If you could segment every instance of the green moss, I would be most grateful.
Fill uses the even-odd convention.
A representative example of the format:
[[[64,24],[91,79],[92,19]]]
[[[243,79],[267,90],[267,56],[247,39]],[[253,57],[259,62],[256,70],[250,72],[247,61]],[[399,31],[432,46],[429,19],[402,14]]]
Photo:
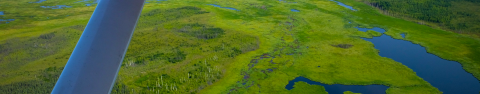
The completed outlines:
[[[368,33],[374,37],[378,37],[382,35],[382,33],[371,30],[368,30],[367,33]]]
[[[349,91],[345,91],[344,94],[362,94],[360,93],[356,93]]]

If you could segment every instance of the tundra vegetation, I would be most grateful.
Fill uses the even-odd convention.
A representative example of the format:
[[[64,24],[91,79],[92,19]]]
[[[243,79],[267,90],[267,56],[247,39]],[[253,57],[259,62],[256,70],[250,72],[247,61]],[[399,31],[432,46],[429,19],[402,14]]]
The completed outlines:
[[[370,85],[374,84],[388,86],[386,93],[391,94],[405,93],[412,94],[437,94],[442,92],[418,76],[412,70],[398,62],[388,58],[379,56],[373,44],[362,39],[382,35],[372,30],[366,32],[358,31],[355,27],[380,27],[387,30],[386,34],[395,38],[409,41],[426,47],[428,52],[439,56],[445,59],[458,61],[462,64],[465,70],[473,74],[476,78],[480,78],[480,44],[478,36],[461,34],[434,28],[382,14],[383,11],[362,2],[351,0],[337,0],[353,7],[358,11],[353,11],[339,5],[335,2],[327,0],[180,0],[163,0],[156,3],[146,3],[134,33],[111,93],[204,93],[208,94],[227,93],[327,93],[323,87],[318,85],[310,85],[304,82],[297,82],[292,90],[284,89],[289,81],[301,76],[326,84],[361,85]],[[49,0],[39,3],[28,3],[36,0],[0,0],[0,10],[5,15],[0,15],[1,19],[16,19],[7,23],[0,22],[0,93],[50,93],[61,72],[91,16],[95,6],[85,6],[88,2],[78,2],[79,0]],[[54,6],[57,5],[68,5],[72,8],[56,9],[41,8],[41,6]],[[207,4],[215,4],[225,7],[235,8],[239,11],[216,7]],[[293,12],[289,9],[296,9],[301,12]],[[346,94],[355,93],[346,90]],[[405,39],[399,34],[406,34]]]

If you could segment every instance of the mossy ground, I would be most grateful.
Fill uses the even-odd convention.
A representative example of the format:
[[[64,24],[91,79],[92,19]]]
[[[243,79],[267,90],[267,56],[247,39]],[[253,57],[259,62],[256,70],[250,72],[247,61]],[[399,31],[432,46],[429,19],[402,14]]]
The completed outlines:
[[[391,87],[385,92],[391,94],[404,93],[431,94],[442,93],[421,78],[416,76],[415,72],[400,63],[388,58],[379,56],[373,44],[360,38],[378,36],[378,33],[357,31],[354,27],[381,27],[387,30],[386,34],[402,40],[400,33],[408,34],[405,39],[426,47],[429,52],[446,59],[459,61],[467,71],[480,78],[480,58],[476,58],[480,53],[480,40],[471,36],[458,34],[431,28],[403,20],[382,15],[368,5],[351,0],[338,0],[352,6],[359,11],[352,11],[328,0],[285,0],[292,3],[280,2],[276,0],[208,0],[204,1],[186,0],[170,0],[159,3],[149,3],[145,6],[130,44],[112,93],[210,93],[326,93],[322,86],[310,85],[303,82],[297,82],[292,90],[286,90],[285,86],[296,77],[301,76],[327,84],[362,85],[380,84]],[[0,11],[5,11],[5,18],[13,18],[18,19],[8,24],[0,24],[0,93],[14,89],[28,89],[32,92],[50,92],[33,88],[40,86],[32,83],[43,83],[50,87],[67,61],[95,6],[86,7],[74,1],[64,1],[48,0],[43,3],[31,4],[32,0],[0,2]],[[42,4],[52,6],[57,4],[74,6],[71,8],[55,10],[39,8]],[[215,4],[240,10],[236,11],[212,6],[206,4]],[[15,18],[19,15],[36,15],[30,18]],[[333,45],[346,44],[353,45],[346,47]],[[291,12],[290,9],[297,9],[301,12]],[[18,9],[3,6],[23,7]],[[52,72],[45,70],[52,69],[57,69]],[[40,11],[34,14],[30,11]],[[344,92],[349,94],[354,92]]]

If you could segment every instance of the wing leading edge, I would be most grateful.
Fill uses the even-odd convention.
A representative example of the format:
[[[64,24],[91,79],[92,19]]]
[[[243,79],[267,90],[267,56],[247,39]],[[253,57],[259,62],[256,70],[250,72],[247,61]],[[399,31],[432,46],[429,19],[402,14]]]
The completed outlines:
[[[115,81],[120,67],[135,27],[144,4],[145,0],[101,0],[98,4],[94,12],[67,63],[51,94],[101,94],[110,93],[110,92]]]

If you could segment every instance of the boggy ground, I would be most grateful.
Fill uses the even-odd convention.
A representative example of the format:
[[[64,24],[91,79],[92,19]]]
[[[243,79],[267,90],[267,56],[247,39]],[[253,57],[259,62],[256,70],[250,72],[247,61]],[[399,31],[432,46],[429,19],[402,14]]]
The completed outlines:
[[[301,76],[327,84],[362,85],[376,84],[389,86],[388,94],[404,93],[429,94],[442,93],[414,73],[415,72],[400,63],[378,55],[378,50],[374,49],[373,44],[360,38],[379,35],[374,32],[364,32],[358,31],[353,27],[381,27],[387,30],[386,34],[398,39],[408,40],[426,47],[429,52],[446,59],[459,61],[467,71],[480,78],[479,58],[474,58],[480,54],[479,48],[480,44],[478,38],[435,29],[410,22],[382,15],[368,5],[350,0],[338,0],[352,6],[359,11],[352,11],[328,0],[285,0],[292,3],[286,3],[275,0],[266,1],[262,0],[210,0],[204,1],[186,0],[170,0],[159,3],[146,3],[126,55],[112,93],[267,93],[326,93],[322,86],[314,85],[298,82],[293,90],[286,90],[285,86],[296,77]],[[48,93],[53,86],[83,30],[95,6],[84,6],[84,3],[74,3],[77,1],[64,1],[48,0],[42,3],[27,3],[31,0],[1,2],[0,11],[5,11],[3,17],[18,19],[7,24],[0,24],[0,92],[7,92]],[[73,6],[65,9],[43,9],[39,6],[44,5],[53,6],[58,4]],[[230,7],[240,10],[238,11],[215,7],[207,4],[215,4],[225,7]],[[36,15],[34,17],[15,18],[20,15]],[[406,38],[401,38],[400,33],[406,33]],[[296,9],[301,12],[293,12],[289,9]],[[38,11],[37,15],[29,12]],[[15,10],[11,7],[22,7]]]

